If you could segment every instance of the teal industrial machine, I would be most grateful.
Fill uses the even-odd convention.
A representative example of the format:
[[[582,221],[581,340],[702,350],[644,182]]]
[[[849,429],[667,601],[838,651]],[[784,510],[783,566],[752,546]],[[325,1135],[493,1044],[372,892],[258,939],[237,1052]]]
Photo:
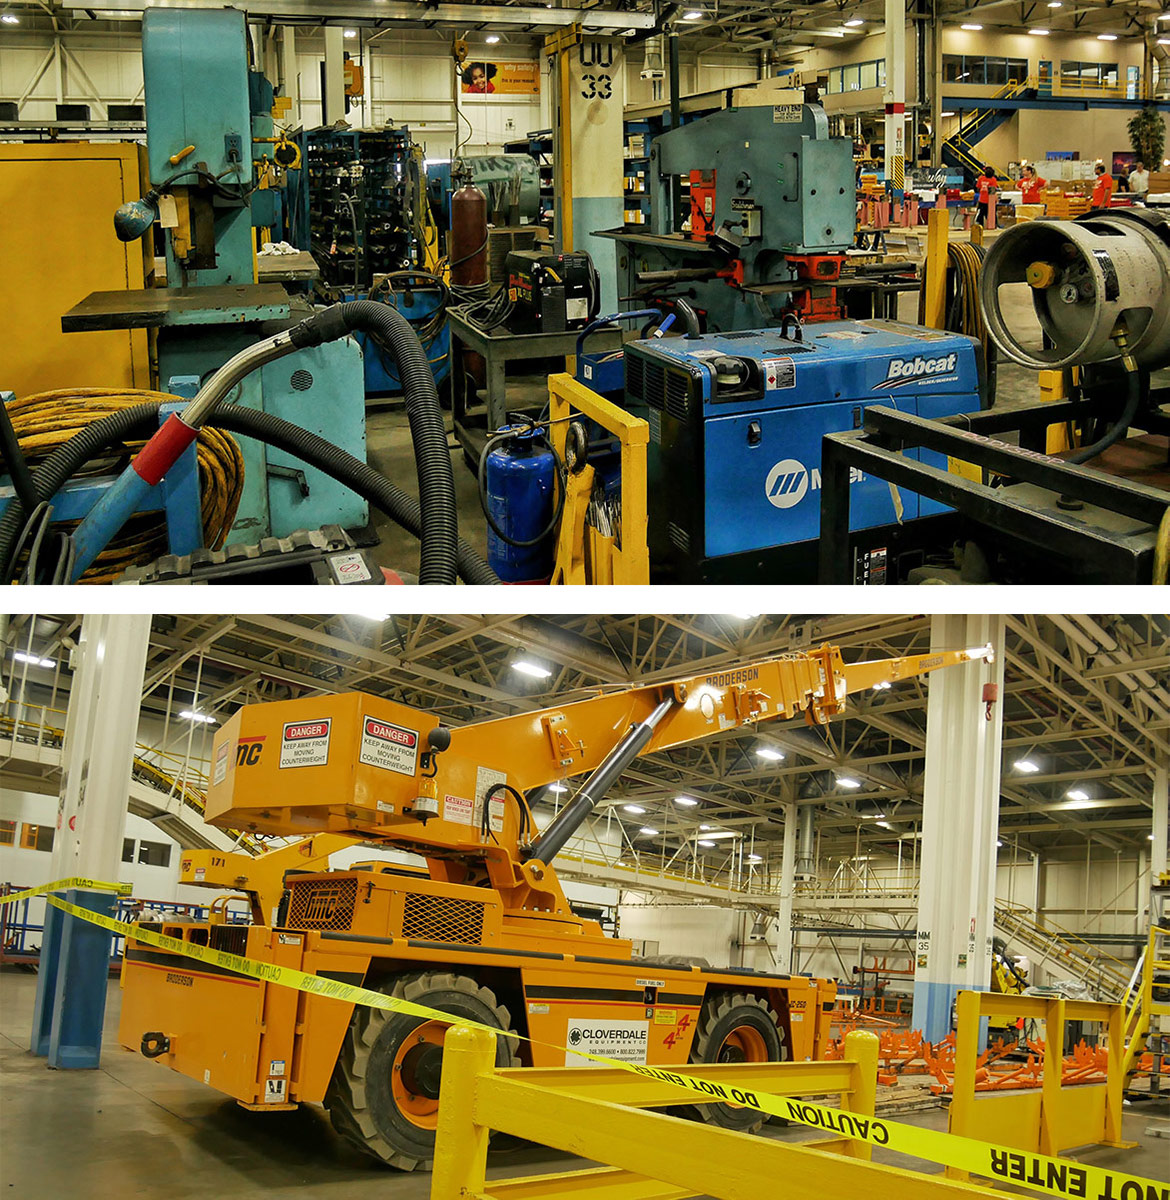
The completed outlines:
[[[167,287],[92,294],[75,307],[61,322],[67,331],[149,327],[157,329],[157,376],[159,389],[189,398],[224,361],[262,338],[310,314],[306,300],[291,297],[278,282],[257,282],[255,229],[276,226],[280,189],[258,186],[253,147],[272,141],[273,87],[263,75],[251,70],[245,13],[236,9],[209,10],[150,8],[144,13],[142,39],[150,189],[142,199],[117,211],[116,232],[123,240],[152,235],[161,226]],[[271,413],[319,435],[360,460],[365,460],[365,410],[362,353],[357,341],[350,335],[264,365],[241,380],[230,402]],[[332,477],[250,437],[240,442],[245,461],[244,492],[229,541],[251,543],[329,524],[353,529],[368,524],[368,503]]]

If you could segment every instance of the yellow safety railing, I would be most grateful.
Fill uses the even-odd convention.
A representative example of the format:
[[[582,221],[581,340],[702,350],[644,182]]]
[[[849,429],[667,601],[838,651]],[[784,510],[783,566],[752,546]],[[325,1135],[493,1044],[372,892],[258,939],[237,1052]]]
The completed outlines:
[[[1137,1143],[1121,1141],[1123,1068],[1122,1005],[1035,996],[1007,995],[989,992],[960,991],[956,1001],[956,1035],[953,1092],[948,1118],[950,1133],[1021,1150],[1056,1156],[1065,1149],[1090,1143],[1129,1148]],[[976,1093],[978,1059],[983,1043],[980,1026],[983,1016],[1043,1021],[1045,1048],[1041,1088]],[[1063,1086],[1065,1030],[1068,1021],[1086,1021],[1104,1024],[1107,1034],[1106,1082]],[[946,1174],[955,1179],[968,1179],[966,1172],[948,1166]]]
[[[904,1200],[991,1194],[985,1189],[872,1163],[870,1145],[841,1138],[795,1145],[645,1110],[679,1105],[678,1087],[616,1068],[495,1069],[496,1039],[486,1030],[456,1026],[445,1037],[431,1200],[674,1200],[702,1194],[722,1200],[753,1200],[782,1191],[787,1200],[822,1200],[827,1196],[895,1195]],[[875,1108],[878,1041],[874,1034],[858,1031],[847,1035],[842,1061],[672,1066],[673,1074],[698,1076],[721,1087],[791,1097],[838,1094],[842,1111],[872,1117]],[[512,1179],[486,1178],[488,1139],[494,1129],[604,1165],[585,1169]]]
[[[1123,1032],[1125,1048],[1122,1070],[1126,1087],[1136,1072],[1141,1058],[1146,1051],[1152,1016],[1170,1016],[1170,1003],[1154,999],[1153,989],[1156,976],[1164,978],[1170,973],[1170,929],[1151,924],[1138,980],[1130,995],[1126,997],[1123,1020]]]
[[[648,423],[618,408],[565,372],[549,376],[551,442],[563,463],[573,413],[592,419],[619,440],[621,477],[620,514],[612,530],[600,528],[590,518],[594,473],[589,464],[568,465],[566,493],[558,539],[553,584],[649,584],[647,474]]]

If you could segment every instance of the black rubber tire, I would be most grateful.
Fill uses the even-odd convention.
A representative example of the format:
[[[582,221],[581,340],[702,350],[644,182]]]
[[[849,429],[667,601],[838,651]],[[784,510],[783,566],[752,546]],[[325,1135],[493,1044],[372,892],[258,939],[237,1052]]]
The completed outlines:
[[[434,1132],[421,1129],[396,1106],[390,1084],[391,1067],[398,1048],[424,1020],[414,1016],[357,1006],[352,1019],[324,1099],[334,1129],[357,1149],[401,1171],[430,1170],[434,1151]],[[498,1004],[494,993],[470,977],[448,972],[420,972],[400,975],[385,981],[379,991],[514,1033],[508,1008]],[[496,1066],[501,1067],[519,1066],[516,1037],[497,1039]]]
[[[778,1016],[764,999],[751,994],[734,992],[718,992],[707,996],[702,1007],[690,1054],[690,1063],[712,1063],[734,1060],[720,1054],[727,1038],[735,1029],[746,1026],[759,1034],[766,1049],[768,1061],[786,1061],[790,1057]],[[691,1111],[695,1117],[719,1128],[745,1132],[757,1132],[765,1122],[766,1116],[754,1109],[721,1103],[692,1106]]]

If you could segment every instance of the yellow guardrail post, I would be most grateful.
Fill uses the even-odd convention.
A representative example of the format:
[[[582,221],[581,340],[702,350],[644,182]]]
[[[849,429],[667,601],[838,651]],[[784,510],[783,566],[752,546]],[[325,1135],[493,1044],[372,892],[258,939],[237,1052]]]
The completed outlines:
[[[466,1200],[485,1192],[486,1160],[490,1131],[488,1127],[477,1124],[475,1119],[476,1099],[479,1079],[495,1070],[496,1039],[486,1030],[457,1025],[447,1031],[443,1044],[443,1058],[437,1126],[436,1151],[433,1166],[431,1200]]]
[[[843,1050],[845,1061],[851,1063],[851,1092],[840,1094],[840,1106],[842,1111],[855,1113],[872,1118],[875,1113],[880,1041],[876,1034],[869,1031],[857,1030],[846,1034]],[[872,1146],[867,1142],[847,1139],[839,1152],[850,1157],[868,1160],[872,1160]]]

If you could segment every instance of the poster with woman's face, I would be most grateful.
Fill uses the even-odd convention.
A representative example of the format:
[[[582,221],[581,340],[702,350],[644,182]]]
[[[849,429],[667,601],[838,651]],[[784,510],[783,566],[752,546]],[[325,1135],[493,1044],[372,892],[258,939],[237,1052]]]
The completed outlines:
[[[535,62],[504,62],[471,61],[464,63],[460,71],[461,91],[463,95],[484,95],[489,94],[512,95],[528,95],[539,94],[539,65]]]

